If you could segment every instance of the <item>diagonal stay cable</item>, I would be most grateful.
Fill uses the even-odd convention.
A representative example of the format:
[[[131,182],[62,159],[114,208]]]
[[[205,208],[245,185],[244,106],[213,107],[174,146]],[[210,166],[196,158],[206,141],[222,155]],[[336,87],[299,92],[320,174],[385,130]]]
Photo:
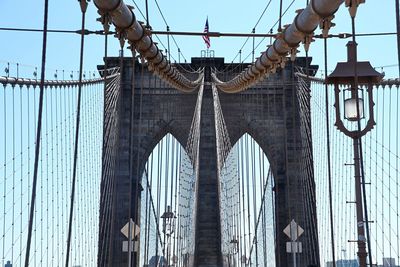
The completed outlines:
[[[292,0],[292,1],[285,10],[282,14],[281,16],[274,24],[271,28],[272,29],[276,26],[283,17],[291,7],[294,4],[295,0]],[[254,48],[255,51],[261,44],[262,43],[263,43],[266,38],[267,37],[263,37],[259,42]],[[252,56],[253,51],[251,51],[243,60],[241,63],[245,63],[243,62],[250,57],[251,54]]]
[[[263,11],[259,17],[256,23],[253,28],[254,30],[257,27],[265,13],[269,7],[272,1],[273,0],[270,0],[267,4]],[[235,60],[239,55],[244,47],[247,43],[249,41],[250,37],[247,37],[245,41],[232,61],[233,63]]]
[[[84,35],[82,32],[81,36],[80,55],[80,65],[79,78],[77,107],[76,124],[75,138],[73,167],[72,180],[71,199],[70,208],[69,221],[67,241],[66,260],[65,265],[67,267],[69,266],[69,261],[71,241],[72,228],[73,214],[75,194],[76,179],[77,165],[78,149],[79,133],[80,120],[81,106],[82,80],[83,61],[84,49]],[[82,14],[82,30],[85,26],[85,16],[88,4],[86,0],[79,0]]]
[[[159,10],[161,16],[166,26],[168,26],[168,24],[164,15],[159,5],[157,0],[154,0],[158,10]]]
[[[331,235],[331,239],[332,257],[333,267],[336,267],[335,256],[335,246],[334,229],[333,208],[332,185],[331,162],[331,146],[330,135],[329,112],[329,96],[328,85],[329,84],[325,83],[325,102],[326,136],[327,155],[328,173],[328,179],[329,201],[330,219]],[[324,38],[324,58],[325,74],[325,78],[327,78],[328,72],[328,57],[327,38]],[[306,75],[309,75],[308,70]],[[308,59],[307,61],[307,68],[308,66]]]
[[[31,200],[31,204],[29,218],[28,234],[27,239],[27,244],[25,260],[25,267],[29,267],[29,258],[31,243],[32,233],[33,219],[34,221],[35,205],[36,194],[37,180],[38,169],[39,157],[40,146],[41,134],[42,118],[43,108],[44,88],[45,72],[46,59],[47,41],[47,37],[48,15],[48,0],[45,0],[44,5],[44,14],[43,39],[42,52],[41,81],[40,88],[39,105],[38,122],[36,138],[35,157],[32,188]]]
[[[132,1],[139,12],[144,19],[147,20],[146,17],[137,4],[134,0],[132,0]],[[161,40],[157,34],[153,34],[157,39],[161,45],[165,50],[169,50],[167,48]],[[171,56],[174,61],[176,61],[176,59],[172,56]],[[187,59],[183,56],[182,52],[181,54],[184,58],[185,60]]]
[[[161,16],[164,22],[166,27],[167,27],[167,30],[169,30],[169,24],[168,24],[166,19],[162,11],[162,9],[161,9],[157,0],[154,0]],[[178,52],[181,56],[182,55],[183,58],[186,62],[186,58],[181,51],[181,49],[176,40],[174,36],[172,34],[171,36],[173,41],[178,50]],[[169,53],[171,52],[168,49]],[[175,58],[174,60],[176,61]]]
[[[229,71],[232,73],[241,66],[242,62],[243,64],[254,52],[264,41],[266,38],[267,37],[263,37],[258,43],[259,44],[255,45],[251,52],[240,62],[241,64],[238,64],[233,68]],[[291,7],[294,4],[295,0],[292,0],[292,1],[285,10],[280,17],[274,24],[271,28],[271,30],[278,24],[281,19],[287,12]],[[249,41],[247,40],[251,37],[248,37],[245,42],[244,44],[237,54],[232,62],[236,59],[238,55],[241,55],[243,47]],[[228,69],[230,65],[229,65],[221,72],[225,72],[227,68]]]
[[[138,5],[135,0],[132,0],[132,1],[136,8],[144,19],[147,21],[148,21],[148,16],[145,15],[142,11]],[[184,59],[186,62],[186,58],[181,51],[181,50],[175,39],[175,38],[172,34],[171,36],[172,38],[174,43],[177,47],[180,54]],[[159,11],[160,12],[164,22],[168,28],[168,24],[159,6],[157,1],[156,0],[156,4]],[[163,43],[157,34],[153,34],[155,35],[157,39],[164,48],[166,50],[167,50],[166,46]],[[172,56],[171,56],[174,61],[176,61],[176,59]]]

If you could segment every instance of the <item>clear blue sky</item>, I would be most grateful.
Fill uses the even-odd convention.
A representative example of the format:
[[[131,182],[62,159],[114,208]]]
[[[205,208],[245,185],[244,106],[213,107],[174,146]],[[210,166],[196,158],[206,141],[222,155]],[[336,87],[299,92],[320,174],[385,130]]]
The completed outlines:
[[[210,31],[231,32],[250,32],[269,1],[213,1],[209,0],[199,1],[158,0],[159,4],[171,29],[178,31],[202,31],[207,15],[209,19]],[[40,67],[41,42],[42,38],[41,33],[9,32],[0,31],[0,73],[4,75],[3,66],[8,61]],[[69,71],[78,69],[79,61],[79,35],[51,33],[49,37],[47,62],[48,76],[52,77],[56,69]],[[0,7],[2,14],[0,21],[0,27],[42,28],[43,1],[21,1],[1,0]],[[357,31],[361,33],[382,32],[395,32],[394,1],[376,1],[368,1],[359,8],[357,19]],[[387,37],[359,37],[359,60],[370,60],[374,67],[397,64],[396,39],[394,35]],[[50,1],[49,24],[49,29],[65,29],[76,30],[80,28],[80,11],[78,1]],[[225,57],[227,62],[231,62],[244,42],[245,38],[211,38],[211,49],[215,50],[215,55],[219,57]],[[86,37],[85,56],[85,67],[87,71],[95,69],[97,64],[101,63],[103,54],[103,38],[95,35]],[[204,43],[200,37],[181,37],[177,36],[176,39],[184,55],[189,61],[191,57],[200,56],[200,50],[205,49]],[[278,19],[279,1],[272,0],[268,9],[256,28],[256,32],[267,32]],[[330,40],[329,59],[329,70],[333,69],[337,61],[345,60],[346,56],[345,44],[349,40]],[[337,25],[332,31],[333,33],[350,32],[351,24],[347,9],[342,5],[334,21]],[[150,23],[155,30],[165,30],[166,27],[156,6],[154,0],[149,0]],[[93,30],[101,29],[100,23],[96,22],[97,12],[93,2],[89,3],[87,22],[87,28]],[[317,40],[312,45],[310,54],[314,59],[314,63],[323,65],[322,46],[322,40]],[[296,10],[305,6],[306,0],[296,0],[282,20],[283,24],[292,23]],[[117,56],[118,46],[118,41],[114,39],[110,43],[109,53]],[[397,77],[397,67],[384,68],[388,77]],[[251,52],[253,42],[249,41],[243,50],[242,60]],[[257,50],[256,55],[267,47],[269,40],[264,40]],[[171,40],[172,56],[177,59],[177,49]],[[143,0],[135,1],[144,13],[145,4]],[[284,8],[289,5],[291,1],[283,0]],[[139,12],[135,10],[138,18],[144,20]],[[161,37],[162,42],[166,45],[166,37]],[[133,1],[127,0],[126,3],[133,5]],[[302,55],[305,49],[301,48]],[[315,32],[320,33],[320,29]]]

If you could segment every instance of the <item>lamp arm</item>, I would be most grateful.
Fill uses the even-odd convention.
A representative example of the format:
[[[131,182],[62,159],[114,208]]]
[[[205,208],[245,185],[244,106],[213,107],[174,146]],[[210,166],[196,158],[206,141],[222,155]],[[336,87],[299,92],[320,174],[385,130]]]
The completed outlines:
[[[358,135],[357,136],[357,131],[351,131],[346,128],[343,123],[341,119],[340,118],[338,119],[337,117],[335,124],[336,127],[343,133],[347,136],[352,138],[356,138]]]
[[[375,120],[374,119],[374,108],[375,104],[373,100],[373,96],[372,89],[373,89],[372,84],[368,84],[368,90],[367,88],[368,98],[369,114],[369,118],[366,126],[365,127],[360,133],[358,137],[362,137],[363,136],[368,132],[372,130],[376,124]]]
[[[335,102],[334,106],[335,108],[336,120],[334,125],[342,132],[347,136],[354,138],[354,134],[353,132],[348,130],[344,125],[342,120],[341,119],[340,105],[339,98],[340,90],[338,84],[335,84]]]

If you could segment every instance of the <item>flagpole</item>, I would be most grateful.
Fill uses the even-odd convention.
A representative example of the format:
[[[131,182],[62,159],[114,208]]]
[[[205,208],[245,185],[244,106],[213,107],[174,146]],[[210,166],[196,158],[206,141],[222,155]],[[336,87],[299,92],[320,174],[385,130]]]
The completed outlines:
[[[206,19],[207,29],[207,34],[209,31],[208,18],[208,14]],[[210,57],[209,52],[209,45],[207,45],[207,53],[206,51],[207,54],[206,55],[208,59]]]

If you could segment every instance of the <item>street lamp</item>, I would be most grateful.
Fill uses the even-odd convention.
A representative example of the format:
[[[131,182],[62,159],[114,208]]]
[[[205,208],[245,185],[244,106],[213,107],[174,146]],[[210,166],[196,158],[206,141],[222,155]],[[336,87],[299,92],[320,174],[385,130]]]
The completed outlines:
[[[360,154],[360,138],[373,129],[375,124],[373,108],[374,106],[372,90],[372,85],[381,81],[383,77],[382,74],[374,70],[369,62],[356,62],[356,43],[351,41],[347,43],[348,58],[347,62],[339,62],[333,72],[327,78],[326,82],[330,84],[334,84],[335,90],[335,106],[336,119],[335,126],[342,132],[353,139],[354,158],[356,207],[357,227],[357,238],[359,263],[360,267],[367,267],[366,260],[367,254],[366,249],[365,226],[362,198],[362,184],[360,164],[361,163]],[[350,86],[342,91],[343,108],[344,112],[344,118],[352,123],[357,123],[356,127],[349,129],[345,126],[341,115],[340,98],[340,86]],[[362,130],[361,128],[361,120],[365,119],[364,105],[365,101],[368,105],[368,119]],[[364,87],[366,87],[368,99],[366,102],[364,99]]]
[[[233,236],[232,240],[230,242],[232,246],[232,252],[233,254],[237,254],[239,250],[239,242],[236,237],[237,236]]]
[[[174,233],[175,229],[175,221],[176,217],[174,213],[172,211],[171,206],[167,205],[167,210],[163,213],[161,217],[163,221],[162,230],[165,235],[166,235],[167,241],[167,243],[164,239],[164,242],[167,247],[167,266],[169,266],[170,261],[169,256],[170,236]]]
[[[174,213],[172,211],[171,206],[167,205],[167,210],[163,213],[161,217],[163,221],[163,233],[164,233],[168,236],[172,235],[174,233],[175,227],[175,221],[176,217]]]
[[[231,253],[229,253],[229,259],[228,257],[229,262],[229,266],[236,266],[235,261],[235,255],[238,254],[239,250],[239,242],[236,237],[237,236],[233,236],[232,240],[230,241],[231,247]]]
[[[348,62],[339,62],[333,72],[328,77],[326,82],[330,84],[334,84],[335,90],[335,105],[336,119],[335,126],[346,135],[354,139],[359,138],[363,136],[375,126],[373,108],[374,106],[372,90],[372,85],[382,81],[383,76],[380,72],[375,71],[369,62],[357,62],[355,67],[355,45],[351,40],[347,45],[348,53]],[[351,130],[346,128],[342,119],[340,103],[341,93],[340,86],[351,86],[341,91],[343,95],[342,95],[344,115],[344,119],[345,119],[351,122],[359,122],[363,119],[365,119],[365,101],[366,103],[369,117],[364,129]],[[364,88],[357,88],[354,83],[355,69],[357,69],[358,82],[357,87],[360,85]],[[365,94],[364,87],[367,87],[366,91],[368,99],[366,102],[364,98]]]

